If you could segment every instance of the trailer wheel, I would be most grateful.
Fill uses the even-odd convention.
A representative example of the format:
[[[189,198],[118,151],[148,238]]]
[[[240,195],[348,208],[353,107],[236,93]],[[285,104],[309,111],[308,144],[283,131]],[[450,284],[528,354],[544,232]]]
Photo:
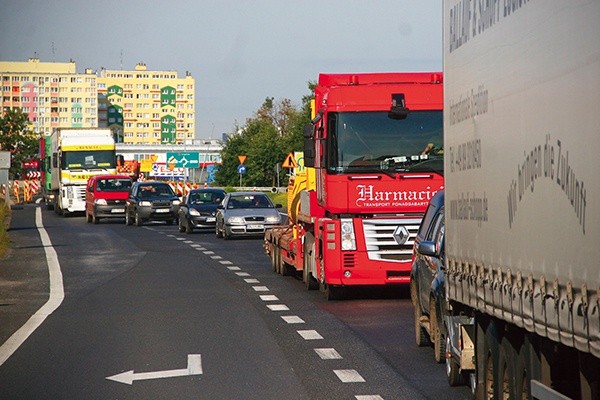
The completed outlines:
[[[446,372],[448,380],[449,385],[453,387],[463,385],[464,383],[463,375],[461,374],[459,366],[452,356],[450,356],[451,352],[451,340],[448,334],[445,339],[445,349],[447,354],[450,354],[446,359]]]
[[[488,399],[492,400],[497,399],[501,399],[500,395],[502,389],[500,383],[500,370],[499,349],[500,345],[496,326],[492,321],[486,329],[485,338],[484,351],[485,360],[483,372],[483,399]]]
[[[277,273],[278,272],[278,268],[276,250],[275,246],[271,243],[268,244],[269,249],[272,271]]]

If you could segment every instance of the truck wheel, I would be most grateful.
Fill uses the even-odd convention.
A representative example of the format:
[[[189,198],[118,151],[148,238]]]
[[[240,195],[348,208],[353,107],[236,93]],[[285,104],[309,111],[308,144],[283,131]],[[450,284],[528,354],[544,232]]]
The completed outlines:
[[[138,226],[138,227],[143,225],[143,221],[141,217],[137,211],[135,213],[135,225]]]
[[[430,336],[433,343],[434,349],[434,358],[437,363],[443,363],[445,360],[445,341],[438,323],[437,311],[436,304],[434,298],[430,298],[430,303],[429,309],[430,315],[429,319],[430,327]]]
[[[446,372],[448,380],[449,385],[454,387],[455,386],[459,386],[464,384],[463,376],[460,371],[459,366],[452,356],[446,358]],[[451,339],[447,334],[445,341],[445,348],[447,353],[451,353]]]
[[[303,281],[307,290],[315,290],[319,287],[317,282],[312,273],[315,269],[315,259],[314,261],[315,247],[314,238],[311,234],[307,233],[305,237],[304,246],[303,271]]]
[[[421,326],[420,322],[423,316],[421,310],[418,299],[418,295],[415,284],[411,283],[410,287],[411,293],[411,299],[413,304],[414,310],[415,334],[416,342],[417,346],[422,347],[430,345],[429,337],[425,328]]]
[[[501,391],[499,379],[499,342],[497,330],[495,325],[492,321],[486,329],[484,350],[485,349],[484,355],[485,359],[483,373],[483,399],[500,399],[499,394],[500,396]]]
[[[270,258],[272,270],[274,272],[278,272],[277,256],[276,253],[275,246],[271,243],[268,244],[269,248]]]
[[[335,286],[324,284],[323,287],[323,291],[325,294],[326,298],[328,301],[337,300],[343,300],[346,296],[346,289],[345,287]]]

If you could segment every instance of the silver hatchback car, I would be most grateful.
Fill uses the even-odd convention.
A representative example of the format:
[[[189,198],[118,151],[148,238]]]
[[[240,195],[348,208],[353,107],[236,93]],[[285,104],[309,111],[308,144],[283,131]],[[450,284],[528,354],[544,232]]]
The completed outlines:
[[[263,236],[266,230],[282,223],[282,216],[279,211],[283,206],[279,204],[274,204],[266,194],[258,192],[232,192],[227,195],[218,207],[216,217],[216,237],[228,239],[234,236]]]

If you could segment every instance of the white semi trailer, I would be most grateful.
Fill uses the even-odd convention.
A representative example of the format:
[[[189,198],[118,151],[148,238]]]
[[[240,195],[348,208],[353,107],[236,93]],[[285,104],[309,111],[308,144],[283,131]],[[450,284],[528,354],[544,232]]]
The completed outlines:
[[[446,242],[446,297],[450,315],[447,319],[447,368],[451,384],[459,383],[465,375],[472,376],[477,399],[600,399],[600,0],[444,0],[444,110]]]

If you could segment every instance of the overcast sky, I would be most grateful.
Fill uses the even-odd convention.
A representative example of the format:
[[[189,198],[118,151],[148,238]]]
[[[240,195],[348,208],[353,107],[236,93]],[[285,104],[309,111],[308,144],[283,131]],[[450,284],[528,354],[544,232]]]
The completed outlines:
[[[439,0],[202,0],[179,1],[104,0],[100,1],[76,0],[43,1],[39,0],[0,0],[0,61],[24,61],[36,55],[43,62],[66,62],[73,58],[80,73],[89,67],[99,72],[100,68],[133,70],[137,63],[144,62],[150,70],[177,70],[182,77],[189,70],[196,82],[196,138],[220,138],[222,132],[231,132],[236,124],[243,125],[261,105],[266,97],[288,98],[297,106],[308,92],[307,82],[316,80],[319,72],[439,71],[442,67],[442,6]]]

